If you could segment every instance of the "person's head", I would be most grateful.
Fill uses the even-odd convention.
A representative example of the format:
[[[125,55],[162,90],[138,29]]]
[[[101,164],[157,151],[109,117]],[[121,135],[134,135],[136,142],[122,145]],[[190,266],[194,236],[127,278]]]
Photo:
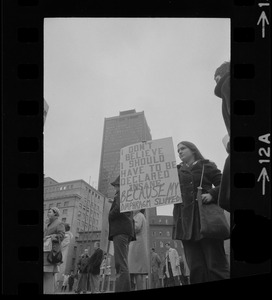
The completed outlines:
[[[48,211],[47,215],[49,220],[53,220],[59,217],[60,215],[60,210],[56,207],[51,207]]]
[[[65,223],[64,226],[65,226],[65,230],[66,232],[70,230],[70,225],[67,223]]]
[[[155,252],[155,248],[152,247],[151,250],[152,253]]]
[[[214,80],[215,80],[217,84],[221,78],[227,73],[230,72],[230,62],[225,62],[219,66],[216,70],[214,76]]]
[[[84,249],[84,255],[88,255],[89,250],[88,249]]]
[[[192,163],[200,159],[204,159],[203,155],[202,155],[198,149],[193,143],[186,141],[181,141],[177,146],[177,150],[179,154],[179,156],[182,162],[184,162],[188,164]]]
[[[100,249],[100,244],[97,240],[94,244],[94,248],[96,251],[99,247]]]
[[[120,190],[120,176],[118,176],[112,183],[111,181],[111,185],[115,187],[113,188],[117,189],[115,190],[118,191]]]
[[[170,243],[166,242],[168,243],[165,243],[165,246],[167,250],[171,248]]]

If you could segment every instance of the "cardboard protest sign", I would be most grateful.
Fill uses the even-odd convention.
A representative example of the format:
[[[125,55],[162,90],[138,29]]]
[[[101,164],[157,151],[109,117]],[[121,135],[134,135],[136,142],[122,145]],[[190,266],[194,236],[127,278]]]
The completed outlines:
[[[161,139],[138,143],[122,148],[120,152],[120,211],[122,212],[143,209],[160,206],[179,203],[182,201],[178,176],[175,157],[172,138],[170,137]]]

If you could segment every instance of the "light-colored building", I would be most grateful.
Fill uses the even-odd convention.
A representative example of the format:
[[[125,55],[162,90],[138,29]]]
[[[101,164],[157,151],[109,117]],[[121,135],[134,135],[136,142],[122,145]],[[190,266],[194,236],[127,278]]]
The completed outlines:
[[[79,237],[79,233],[85,233],[95,231],[101,231],[102,225],[102,218],[105,196],[99,192],[86,182],[83,180],[77,180],[60,183],[49,177],[44,177],[44,224],[46,223],[47,213],[49,208],[54,206],[58,207],[61,213],[60,220],[70,225],[73,236],[71,243],[69,245],[66,263],[61,265],[61,271],[57,277],[62,278],[63,272],[69,272],[75,269],[75,261],[76,257],[74,252],[75,240]]]
[[[111,117],[104,120],[104,128],[102,144],[100,167],[98,187],[98,190],[106,196],[110,198],[114,198],[115,190],[110,184],[119,175],[120,169],[120,149],[126,146],[143,141],[147,141],[152,139],[150,131],[143,111],[138,113],[134,108],[133,110],[121,111],[118,116]]]
[[[162,270],[165,263],[166,253],[167,250],[164,243],[170,243],[171,247],[176,249],[179,255],[182,256],[184,252],[183,246],[181,240],[173,240],[172,238],[173,220],[173,216],[165,215],[157,215],[156,208],[149,209],[149,242],[150,248],[154,248],[156,253],[158,253],[161,259],[162,263],[160,273],[160,279],[162,285],[162,276],[163,278]]]

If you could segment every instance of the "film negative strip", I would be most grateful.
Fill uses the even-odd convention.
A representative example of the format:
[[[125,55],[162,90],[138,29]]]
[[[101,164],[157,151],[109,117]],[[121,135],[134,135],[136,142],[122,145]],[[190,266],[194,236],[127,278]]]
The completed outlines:
[[[3,157],[2,162],[3,178],[2,182],[3,196],[2,204],[3,244],[3,294],[33,295],[43,293],[43,154],[44,98],[43,92],[44,46],[44,18],[90,17],[128,17],[227,18],[231,18],[231,155],[230,172],[231,180],[231,280],[245,288],[248,283],[240,283],[239,278],[254,275],[260,275],[265,277],[253,277],[252,283],[259,285],[263,293],[262,284],[270,272],[271,256],[270,235],[271,213],[271,145],[271,4],[270,0],[187,1],[183,3],[176,1],[156,1],[150,4],[113,2],[95,1],[6,0],[2,3],[3,19],[3,43],[2,47],[3,59],[2,121],[3,127],[2,149]],[[194,291],[191,286],[189,292]]]

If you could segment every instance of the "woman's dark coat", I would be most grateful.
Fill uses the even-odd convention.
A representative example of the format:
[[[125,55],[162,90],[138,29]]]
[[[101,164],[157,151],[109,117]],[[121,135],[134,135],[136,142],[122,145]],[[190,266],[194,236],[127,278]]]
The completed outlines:
[[[120,192],[117,192],[115,196],[110,210],[108,219],[109,221],[109,240],[113,240],[113,236],[124,234],[129,236],[131,240],[136,240],[135,229],[135,227],[133,217],[133,213],[131,212],[120,212]]]
[[[175,240],[192,240],[196,241],[202,239],[200,232],[200,228],[198,204],[196,200],[197,198],[197,188],[200,184],[203,163],[205,165],[202,186],[202,194],[209,193],[213,196],[212,202],[217,203],[219,190],[222,175],[220,171],[213,162],[206,160],[198,160],[193,166],[189,167],[184,164],[177,165],[182,198],[183,203],[175,204],[173,212],[173,221],[174,223],[172,237]]]
[[[222,99],[222,113],[226,128],[230,137],[230,74],[228,71],[219,81],[216,86],[214,92],[216,96]],[[220,193],[219,194],[219,205],[224,209],[230,212],[230,157],[229,154],[226,160],[224,167]],[[227,148],[227,152],[230,153],[230,146],[228,142]]]
[[[52,238],[52,249],[54,252],[58,252],[61,251],[61,242],[63,241],[65,234],[65,229],[64,225],[59,219],[55,219],[53,222],[49,223],[44,231],[44,237],[47,236],[54,235],[54,238]],[[44,266],[52,265],[47,261],[47,258],[48,252],[44,252]]]

